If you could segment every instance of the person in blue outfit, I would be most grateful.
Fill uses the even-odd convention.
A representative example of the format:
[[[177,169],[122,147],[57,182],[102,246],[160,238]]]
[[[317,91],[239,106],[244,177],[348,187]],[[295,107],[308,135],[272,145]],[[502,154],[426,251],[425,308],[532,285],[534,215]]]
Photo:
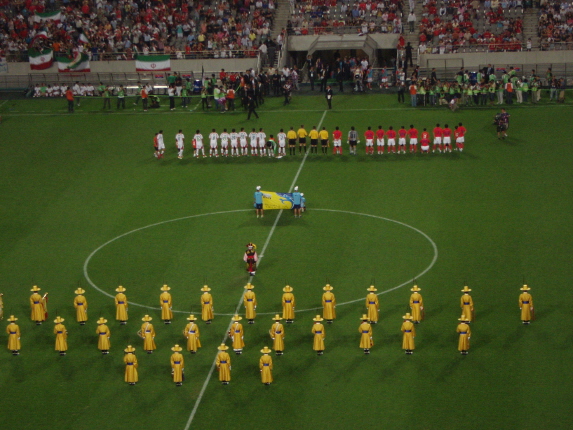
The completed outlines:
[[[302,197],[300,192],[298,190],[298,186],[294,186],[294,192],[292,193],[294,214],[295,218],[300,218],[301,216]]]
[[[263,204],[263,193],[259,190],[261,190],[261,186],[257,186],[254,195],[255,202],[255,206],[257,218],[261,217],[261,219],[264,215]]]

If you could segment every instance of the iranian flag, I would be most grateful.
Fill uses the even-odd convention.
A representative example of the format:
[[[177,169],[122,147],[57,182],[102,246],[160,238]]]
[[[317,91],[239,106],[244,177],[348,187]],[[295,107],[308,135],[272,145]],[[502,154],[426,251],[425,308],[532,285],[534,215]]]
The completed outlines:
[[[150,55],[146,56],[142,55],[138,55],[136,59],[136,71],[171,71],[170,62],[170,55]]]
[[[58,57],[56,60],[58,64],[58,68],[59,72],[90,72],[90,64],[88,55],[83,53],[77,53],[73,59],[65,57]]]
[[[53,63],[53,51],[50,49],[46,49],[41,52],[31,48],[28,52],[29,58],[30,68],[33,70],[43,70],[51,67]]]
[[[86,34],[82,32],[79,36],[78,42],[84,44],[86,44],[90,43],[89,39]]]
[[[49,20],[60,21],[61,19],[61,12],[59,11],[52,11],[54,12],[36,13],[35,12],[34,18],[35,22],[44,22]]]

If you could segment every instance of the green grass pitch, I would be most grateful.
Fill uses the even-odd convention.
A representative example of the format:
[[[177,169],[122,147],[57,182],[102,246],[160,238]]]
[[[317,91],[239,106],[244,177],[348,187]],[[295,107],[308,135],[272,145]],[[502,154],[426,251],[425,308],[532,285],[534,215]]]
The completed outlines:
[[[492,121],[496,109],[414,109],[396,103],[393,95],[334,96],[334,110],[326,112],[323,96],[295,96],[292,106],[282,107],[282,99],[270,99],[259,109],[260,119],[247,121],[245,112],[224,114],[184,110],[134,111],[103,113],[100,100],[86,100],[73,116],[66,114],[65,100],[0,101],[0,292],[4,292],[5,316],[16,314],[22,333],[22,355],[14,358],[7,349],[4,327],[0,333],[1,427],[16,429],[206,429],[313,428],[514,429],[570,428],[572,336],[570,326],[573,220],[573,152],[569,105],[512,106],[509,139],[498,141]],[[358,156],[323,154],[272,159],[251,157],[194,160],[188,148],[184,160],[177,160],[173,137],[181,127],[189,140],[195,130],[264,127],[267,135],[283,128],[318,125],[321,121],[331,132],[338,124],[346,135],[351,124],[362,134],[367,126],[433,128],[436,123],[464,123],[468,130],[464,153],[366,156],[361,144]],[[208,380],[213,360],[248,280],[242,260],[245,244],[253,240],[260,253],[268,240],[255,280],[259,314],[254,325],[245,324],[245,350],[242,356],[232,355],[232,382],[222,387],[215,371]],[[205,281],[212,287],[216,316],[212,326],[199,322],[203,347],[195,357],[185,353],[185,384],[177,388],[170,378],[169,356],[174,343],[184,344],[182,333],[189,312],[200,313],[200,289]],[[274,358],[274,384],[263,386],[258,369],[259,349],[271,344],[268,333],[286,281],[294,288],[298,311],[294,325],[286,325],[285,355]],[[308,212],[299,220],[287,212],[268,211],[261,220],[252,211],[254,186],[271,191],[288,191],[298,174],[297,183],[307,198]],[[416,277],[426,303],[426,320],[417,327],[415,355],[407,357],[401,349],[400,325],[408,303],[412,278]],[[311,320],[317,312],[326,279],[335,287],[338,319],[326,328],[326,352],[319,358],[312,350]],[[369,357],[360,350],[358,328],[368,286],[373,278],[380,293],[380,323],[373,327],[375,344]],[[463,358],[457,351],[456,326],[460,315],[459,300],[464,282],[472,288],[476,309],[470,354]],[[50,319],[38,327],[29,320],[29,291],[34,282],[50,294]],[[86,269],[92,284],[111,295],[121,282],[132,304],[127,327],[115,322],[113,300],[88,284],[83,268],[91,254]],[[521,326],[517,301],[523,275],[532,289],[538,319],[529,326]],[[144,354],[136,333],[146,312],[154,318],[158,350],[152,355]],[[140,383],[132,388],[123,381],[123,349],[128,343],[137,347]],[[161,284],[170,284],[176,312],[172,326],[162,325],[158,308]],[[54,350],[53,320],[57,312],[64,318],[69,334],[69,354],[60,358]],[[72,301],[78,284],[86,289],[90,317],[86,327],[76,324]],[[98,316],[107,317],[112,334],[110,355],[102,357],[97,348],[96,323]],[[152,134],[163,128],[167,149],[164,161],[152,157]]]

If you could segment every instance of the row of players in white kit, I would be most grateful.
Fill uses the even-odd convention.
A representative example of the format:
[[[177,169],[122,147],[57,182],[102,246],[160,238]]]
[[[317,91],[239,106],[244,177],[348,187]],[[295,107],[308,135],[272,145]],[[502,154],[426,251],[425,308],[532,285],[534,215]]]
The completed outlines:
[[[222,133],[218,134],[214,128],[209,135],[209,157],[219,157],[219,152],[218,141],[221,140],[221,156],[228,156],[230,151],[230,156],[248,155],[248,149],[250,145],[250,154],[254,156],[258,155],[262,156],[266,155],[270,157],[274,156],[275,147],[278,143],[278,156],[286,155],[285,149],[286,145],[286,135],[282,128],[277,135],[277,142],[272,134],[268,138],[262,127],[258,133],[254,128],[248,135],[242,127],[239,133],[233,128],[229,134],[225,128]],[[194,157],[205,156],[204,144],[203,143],[204,138],[198,129],[193,137],[193,153]],[[175,136],[176,144],[178,151],[178,158],[183,158],[185,137],[181,130]],[[161,134],[161,142],[163,138]]]

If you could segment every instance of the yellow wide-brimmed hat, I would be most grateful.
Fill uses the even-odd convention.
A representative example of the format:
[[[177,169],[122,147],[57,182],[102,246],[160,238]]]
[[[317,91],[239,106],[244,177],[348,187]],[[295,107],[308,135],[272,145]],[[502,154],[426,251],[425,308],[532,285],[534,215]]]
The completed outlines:
[[[182,347],[180,347],[177,343],[175,346],[171,348],[172,351],[179,352],[183,350]]]
[[[201,289],[201,291],[207,292],[205,291],[211,291],[211,289],[206,285],[204,285]]]
[[[322,290],[329,291],[333,290],[333,288],[330,284],[326,284],[326,286],[322,288],[324,289]]]
[[[34,285],[30,291],[36,292],[41,290],[40,288],[35,285]]]
[[[411,317],[410,313],[405,313],[407,314],[402,317],[402,318],[406,320],[410,320],[412,319],[412,315]]]
[[[222,344],[216,349],[221,350],[227,350],[228,348],[229,347],[224,344]]]
[[[15,315],[11,315],[7,320],[7,321],[12,322],[14,322],[18,320],[19,319],[13,316]]]
[[[163,291],[169,291],[171,288],[167,285],[163,285],[160,290]]]
[[[251,290],[255,288],[255,286],[253,284],[249,283],[243,287],[248,290]]]
[[[260,352],[264,354],[268,354],[273,351],[270,349],[269,349],[266,345]]]
[[[130,345],[128,345],[124,350],[124,352],[128,353],[136,351],[135,350],[135,348]]]
[[[55,324],[60,323],[65,321],[65,320],[59,316],[58,315],[54,321],[54,323],[57,323]]]
[[[522,289],[521,287],[520,290],[524,291],[528,291],[532,289],[526,285],[523,285]]]
[[[377,289],[373,286],[375,285],[371,285],[367,290],[368,291],[372,291],[370,292],[377,291]]]
[[[107,320],[102,317],[100,317],[97,322],[97,324],[103,324],[107,323]]]
[[[420,291],[422,290],[416,285],[414,285],[411,289],[411,291],[415,292]]]
[[[458,320],[464,322],[469,321],[469,320],[465,315],[464,313]]]
[[[317,315],[314,319],[313,317],[313,321],[318,322],[323,321],[323,318],[319,316],[321,315]]]
[[[125,292],[126,290],[123,286],[119,285],[121,286],[117,286],[119,287],[114,290],[117,292]]]
[[[152,319],[153,318],[148,315],[145,315],[142,319],[142,321],[147,322],[151,321]]]
[[[197,319],[192,313],[187,319],[187,320],[192,321],[196,321]]]
[[[469,286],[464,286],[464,288],[460,291],[464,292],[468,292],[473,291],[469,288],[467,287]]]
[[[282,320],[282,319],[279,314],[276,314],[274,318],[271,318],[275,321],[279,321]]]
[[[232,321],[238,321],[242,320],[242,317],[237,314],[236,314],[232,317]]]
[[[363,320],[361,321],[369,320],[368,316],[365,314],[364,313],[360,319]]]
[[[75,290],[74,293],[78,295],[84,294],[85,292],[85,290],[81,288],[79,288]]]
[[[290,285],[286,285],[283,289],[284,292],[292,292],[293,290],[293,289]]]

